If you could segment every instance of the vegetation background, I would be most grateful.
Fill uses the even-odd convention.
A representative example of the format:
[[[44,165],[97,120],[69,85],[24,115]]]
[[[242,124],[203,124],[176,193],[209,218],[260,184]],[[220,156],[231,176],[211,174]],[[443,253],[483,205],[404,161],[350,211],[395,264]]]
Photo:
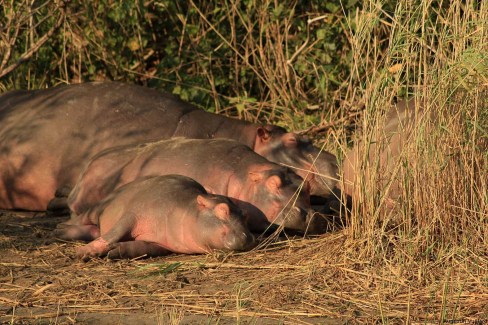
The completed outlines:
[[[329,309],[316,302],[321,315],[336,317],[350,313],[348,317],[386,322],[390,319],[443,322],[456,319],[488,321],[488,33],[488,5],[486,1],[400,0],[288,1],[227,0],[219,2],[198,0],[180,1],[157,0],[135,1],[99,0],[44,1],[40,0],[0,0],[0,91],[50,87],[59,84],[109,79],[140,84],[167,90],[207,110],[253,121],[270,122],[314,137],[317,144],[335,152],[340,162],[352,139],[360,139],[365,153],[383,125],[386,108],[398,99],[412,98],[436,117],[415,127],[410,143],[412,148],[403,155],[396,171],[403,179],[399,208],[392,212],[381,208],[389,189],[377,185],[378,173],[357,175],[360,191],[345,228],[303,245],[303,259],[288,262],[308,266],[308,270],[289,268],[288,277],[297,281],[317,268],[333,268],[334,279],[341,283],[339,289],[326,274],[316,275],[321,282],[303,299],[333,301]],[[364,156],[362,164],[373,171],[378,166]]]

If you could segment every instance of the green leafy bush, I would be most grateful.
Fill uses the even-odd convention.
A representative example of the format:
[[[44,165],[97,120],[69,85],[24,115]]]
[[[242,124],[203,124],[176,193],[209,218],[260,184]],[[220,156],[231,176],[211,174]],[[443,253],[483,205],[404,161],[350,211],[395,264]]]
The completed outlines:
[[[19,88],[36,88],[50,86],[63,82],[77,82],[106,79],[132,82],[169,90],[184,99],[212,111],[225,111],[229,114],[251,119],[283,120],[287,123],[301,123],[305,113],[316,113],[316,107],[338,109],[351,64],[350,48],[347,39],[349,31],[346,23],[349,10],[355,11],[358,1],[350,1],[343,7],[340,1],[287,1],[278,3],[270,1],[226,1],[219,3],[204,1],[177,2],[173,1],[157,1],[74,0],[65,2],[55,1],[5,2],[0,16],[6,19],[16,12],[12,24],[2,25],[2,34],[16,31],[17,37],[9,46],[11,54],[1,53],[9,64],[14,62],[61,19],[60,25],[41,47],[28,61],[2,77],[0,83],[4,89]],[[252,102],[267,102],[267,106],[258,112]],[[327,111],[329,117],[334,113]]]

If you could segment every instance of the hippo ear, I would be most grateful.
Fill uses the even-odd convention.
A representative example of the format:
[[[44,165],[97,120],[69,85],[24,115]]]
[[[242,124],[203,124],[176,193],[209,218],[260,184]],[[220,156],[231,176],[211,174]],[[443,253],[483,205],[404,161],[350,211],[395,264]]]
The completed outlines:
[[[298,143],[297,139],[297,135],[293,133],[287,133],[282,136],[282,142],[285,147],[296,147]]]
[[[209,209],[213,207],[214,205],[212,201],[208,199],[201,195],[198,195],[197,198],[197,203],[201,208],[205,208]]]
[[[271,193],[277,194],[282,186],[282,181],[280,177],[276,175],[273,175],[267,178],[265,185],[266,187]]]
[[[257,132],[257,138],[262,142],[267,142],[270,138],[270,132],[266,129],[263,127],[258,127]]]
[[[228,221],[230,218],[230,210],[228,204],[224,203],[218,203],[214,208],[215,216],[219,219],[224,221]]]

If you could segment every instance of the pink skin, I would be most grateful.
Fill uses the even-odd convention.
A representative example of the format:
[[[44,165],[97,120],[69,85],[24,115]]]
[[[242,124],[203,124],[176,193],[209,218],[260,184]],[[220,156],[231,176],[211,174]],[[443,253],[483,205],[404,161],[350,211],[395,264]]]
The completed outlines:
[[[321,151],[312,145],[309,139],[305,137],[301,137],[296,134],[288,132],[276,126],[269,125],[264,127],[258,127],[255,131],[256,137],[253,147],[254,151],[271,161],[279,163],[290,167],[300,176],[309,182],[311,195],[321,196],[328,197],[336,185],[338,179],[337,172],[337,164],[335,156],[325,151]]]
[[[0,208],[11,209],[44,210],[57,188],[74,186],[76,179],[86,164],[94,155],[108,148],[180,136],[203,139],[222,138],[233,139],[246,145],[271,161],[296,168],[297,173],[305,177],[307,170],[314,172],[310,179],[312,195],[327,195],[334,181],[336,167],[335,158],[327,153],[322,153],[304,139],[275,126],[263,126],[206,112],[162,92],[143,87],[112,82],[99,82],[64,86],[41,90],[9,92],[0,96],[0,173]],[[319,155],[316,166],[311,167],[311,161]]]
[[[70,209],[77,214],[82,213],[100,201],[116,188],[141,177],[156,175],[181,174],[195,179],[211,192],[231,197],[249,216],[251,229],[258,232],[266,229],[270,222],[300,231],[310,228],[307,221],[310,202],[307,184],[298,176],[285,168],[270,162],[255,153],[247,147],[234,141],[221,139],[204,140],[175,138],[156,142],[110,149],[99,154],[88,164],[68,199]],[[320,227],[312,222],[312,230]]]
[[[171,252],[188,254],[209,252],[214,249],[229,250],[244,250],[252,245],[254,239],[245,225],[246,219],[237,208],[226,197],[207,194],[201,185],[189,178],[178,175],[166,175],[139,179],[122,187],[110,195],[98,205],[79,215],[73,215],[69,221],[60,225],[56,231],[56,235],[64,239],[92,241],[88,244],[76,249],[77,256],[85,261],[93,257],[107,256],[111,258],[133,258],[144,255],[149,256],[157,256],[167,254]]]
[[[249,173],[249,180],[251,181],[244,184],[234,185],[233,181],[239,182],[232,177],[229,183],[229,190],[241,189],[238,191],[231,191],[227,194],[232,198],[236,198],[241,202],[250,202],[254,205],[259,208],[269,222],[279,225],[283,225],[289,228],[303,230],[300,224],[300,209],[307,211],[310,209],[308,183],[304,181],[302,190],[292,187],[284,186],[283,178],[276,174],[274,174],[272,170],[256,166]],[[282,212],[286,206],[292,206],[295,200],[299,203],[291,211],[291,215]],[[259,231],[263,230],[258,227],[254,227]],[[246,209],[245,205],[240,208]],[[256,218],[252,220],[258,222]],[[267,176],[268,172],[272,174]]]
[[[0,95],[0,165],[0,208],[11,209],[45,210],[49,200],[53,198],[56,189],[65,186],[72,187],[86,162],[98,152],[111,147],[171,137],[181,117],[196,107],[180,101],[169,95],[147,88],[114,83],[86,83],[33,91],[16,91]]]
[[[198,110],[189,113],[182,118],[173,136],[183,136],[189,138],[222,138],[233,139],[246,145],[262,156],[273,162],[291,167],[301,178],[307,178],[311,186],[311,194],[319,196],[328,196],[337,182],[337,164],[335,156],[327,152],[321,151],[312,145],[309,139],[289,132],[279,126],[269,125],[263,126],[208,113]]]

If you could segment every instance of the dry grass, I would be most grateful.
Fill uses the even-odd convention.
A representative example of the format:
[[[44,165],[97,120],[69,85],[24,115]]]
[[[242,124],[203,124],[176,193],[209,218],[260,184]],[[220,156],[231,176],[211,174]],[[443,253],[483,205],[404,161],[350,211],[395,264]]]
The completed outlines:
[[[273,323],[302,324],[352,321],[356,323],[448,323],[456,320],[483,323],[488,321],[488,72],[488,5],[485,1],[397,1],[395,12],[387,12],[380,1],[365,1],[362,9],[349,20],[349,41],[353,51],[353,72],[338,94],[345,108],[332,116],[323,108],[322,117],[331,118],[327,135],[328,147],[335,148],[341,157],[351,131],[333,122],[355,120],[363,167],[369,171],[356,177],[359,191],[344,229],[314,239],[297,239],[271,244],[259,250],[234,255],[170,256],[157,259],[113,262],[98,260],[85,264],[74,259],[73,244],[56,242],[50,234],[57,220],[38,218],[20,218],[5,214],[0,219],[5,228],[0,231],[0,321],[68,323],[78,321],[90,323],[89,314],[103,322],[127,322],[135,317],[155,323]],[[300,114],[290,110],[296,102],[308,97],[287,61],[301,56],[307,58],[309,47],[286,49],[288,21],[259,21],[266,44],[250,37],[245,44],[236,44],[234,39],[225,40],[242,62],[247,62],[270,91],[269,102],[247,102],[241,108],[242,117],[249,118],[281,116],[283,124],[293,126]],[[384,132],[384,115],[395,97],[413,97],[428,114],[408,134],[408,146],[400,149],[400,160],[390,168],[392,182],[378,181],[384,174],[378,168],[378,160],[366,161],[372,144]],[[391,183],[400,179],[399,202],[394,210],[384,208],[391,194]],[[230,1],[229,19],[242,19]],[[380,154],[384,143],[375,143],[374,157]],[[364,110],[360,116],[352,103],[362,103]],[[104,314],[125,316],[107,320]],[[310,123],[302,120],[303,128],[310,130]],[[317,68],[317,79],[326,72]],[[206,71],[210,83],[214,82],[210,71]],[[326,93],[322,104],[331,101]],[[327,139],[317,137],[318,145]]]
[[[373,257],[403,261],[402,253],[395,251],[388,253],[381,243],[385,240],[401,251],[409,252],[415,262],[434,252],[436,259],[460,250],[486,254],[488,245],[487,149],[488,129],[488,61],[486,35],[488,16],[486,4],[482,3],[475,9],[475,1],[465,5],[457,1],[448,7],[438,8],[422,2],[420,6],[412,6],[406,2],[400,2],[392,19],[389,50],[380,60],[371,62],[362,58],[377,58],[369,43],[361,43],[365,34],[357,33],[357,70],[373,71],[368,74],[363,99],[367,108],[358,123],[362,130],[358,143],[363,171],[355,175],[358,192],[350,222],[353,238],[368,239],[367,252]],[[389,140],[383,136],[386,126],[384,117],[394,98],[406,91],[414,97],[416,120],[409,131],[403,131],[404,144],[394,158],[398,160],[387,170],[391,179],[384,182],[385,173],[378,159]],[[357,29],[368,34],[377,32],[369,30],[372,16],[379,20],[386,15],[376,3],[369,15],[357,16],[355,23]],[[396,181],[400,184],[397,210],[384,209]],[[438,14],[437,21],[430,18],[434,11]]]
[[[358,253],[356,241],[351,241],[347,230],[332,233],[316,239],[297,239],[271,244],[267,248],[240,254],[229,255],[218,253],[200,256],[171,256],[148,260],[119,261],[95,260],[85,263],[74,259],[74,244],[57,242],[51,235],[51,231],[59,220],[44,217],[21,217],[5,213],[0,218],[4,226],[0,243],[3,257],[0,266],[0,321],[37,322],[42,320],[54,323],[90,322],[86,315],[101,321],[110,319],[114,322],[129,323],[136,317],[166,324],[172,318],[183,321],[191,317],[190,322],[207,322],[234,323],[239,320],[258,324],[267,323],[305,324],[352,320],[358,323],[385,322],[438,322],[442,319],[486,320],[488,292],[486,285],[488,259],[475,253],[448,255],[439,260],[425,260],[412,262],[416,267],[391,263],[376,263]]]

